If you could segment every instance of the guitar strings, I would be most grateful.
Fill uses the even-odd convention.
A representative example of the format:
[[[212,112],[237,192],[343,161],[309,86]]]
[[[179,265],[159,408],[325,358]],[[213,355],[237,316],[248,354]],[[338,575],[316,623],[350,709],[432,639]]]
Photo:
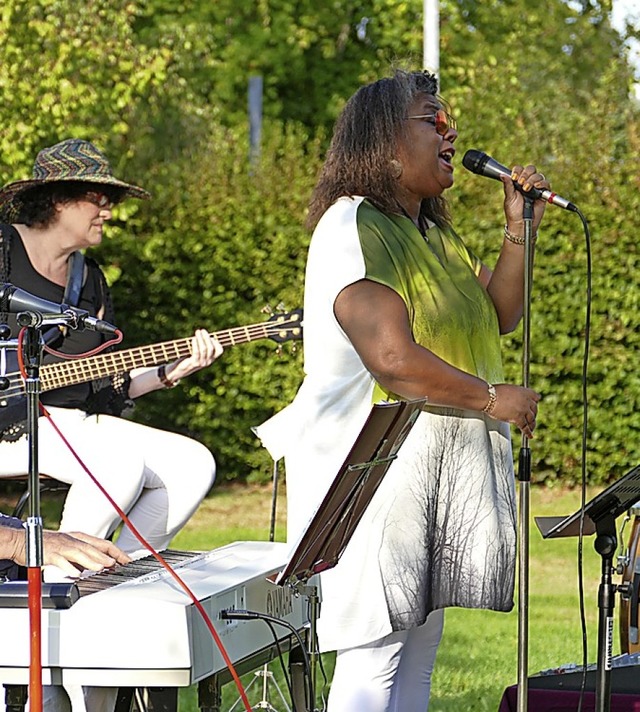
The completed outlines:
[[[84,382],[131,370],[132,368],[156,365],[164,360],[169,360],[188,356],[191,352],[191,337],[188,338],[92,356],[85,354],[71,355],[46,349],[51,353],[65,360],[43,365],[40,370],[40,378],[45,390]],[[302,337],[302,322],[299,316],[288,318],[278,317],[269,321],[220,331],[212,334],[225,347],[248,342],[262,338],[271,338],[279,342]],[[24,395],[24,381],[19,371],[4,374],[4,367],[1,371],[9,382],[7,388],[0,392],[0,404],[7,405],[7,400]],[[0,352],[0,369],[6,359],[4,348]],[[118,339],[103,344],[102,349],[122,340]]]

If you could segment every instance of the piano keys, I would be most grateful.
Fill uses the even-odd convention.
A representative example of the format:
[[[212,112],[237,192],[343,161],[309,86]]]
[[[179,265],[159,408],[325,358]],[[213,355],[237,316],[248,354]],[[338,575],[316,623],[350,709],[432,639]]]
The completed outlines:
[[[80,597],[69,609],[42,611],[42,646],[43,684],[76,684],[127,687],[188,686],[228,668],[207,625],[191,599],[169,573],[151,556],[149,561],[144,560],[78,581]],[[270,579],[286,565],[289,552],[287,544],[275,542],[237,542],[207,553],[167,552],[168,561],[204,607],[233,665],[276,646],[270,627],[260,620],[226,620],[221,617],[224,611],[249,610],[267,614],[288,623],[302,633],[310,624],[307,600],[286,587],[276,585]],[[29,634],[28,609],[0,608],[0,626],[5,644],[0,650],[0,684],[25,684],[28,680],[29,656]],[[292,633],[286,626],[273,625],[279,640],[286,641]],[[130,567],[137,572],[133,576],[126,570]]]

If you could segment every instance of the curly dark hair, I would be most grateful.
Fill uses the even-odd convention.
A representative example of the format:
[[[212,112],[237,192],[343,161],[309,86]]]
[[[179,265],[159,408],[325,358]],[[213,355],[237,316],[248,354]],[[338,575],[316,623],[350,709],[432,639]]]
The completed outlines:
[[[360,195],[366,197],[382,211],[393,214],[405,214],[396,198],[397,179],[392,175],[391,162],[395,157],[398,139],[406,129],[404,120],[409,106],[417,95],[422,93],[438,97],[438,82],[435,76],[427,71],[415,72],[396,70],[392,77],[381,79],[360,88],[347,102],[336,123],[327,156],[310,201],[307,225],[312,230],[324,212],[340,197]],[[422,200],[421,214],[441,227],[449,226],[450,220],[446,199],[442,196]]]
[[[79,181],[56,181],[35,186],[24,191],[16,200],[16,204],[10,217],[13,223],[42,228],[48,227],[52,222],[56,214],[55,205],[69,203],[82,199],[88,192],[97,192],[105,194],[114,206],[125,197],[126,190],[115,186]]]

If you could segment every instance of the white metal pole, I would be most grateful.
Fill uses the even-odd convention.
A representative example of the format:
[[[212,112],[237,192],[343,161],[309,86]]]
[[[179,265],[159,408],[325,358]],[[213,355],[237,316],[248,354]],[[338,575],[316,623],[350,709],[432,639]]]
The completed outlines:
[[[423,0],[423,68],[439,76],[439,0]]]

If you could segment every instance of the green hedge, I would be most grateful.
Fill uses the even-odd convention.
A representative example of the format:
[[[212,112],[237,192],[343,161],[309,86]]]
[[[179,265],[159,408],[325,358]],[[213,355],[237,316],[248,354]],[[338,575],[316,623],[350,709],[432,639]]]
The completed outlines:
[[[390,60],[421,49],[421,3],[376,3],[363,38],[355,32],[363,14],[352,4],[263,3],[229,14],[232,1],[185,6],[160,0],[147,3],[99,0],[81,7],[68,0],[39,3],[9,0],[0,17],[0,83],[5,101],[0,108],[0,175],[4,182],[27,176],[37,149],[73,134],[96,141],[111,156],[116,173],[153,191],[152,203],[120,205],[97,254],[110,276],[126,347],[182,338],[201,325],[216,330],[265,320],[264,306],[301,307],[308,235],[303,226],[306,207],[327,141],[326,128],[357,84],[387,73]],[[551,2],[538,11],[524,0],[477,3],[441,2],[441,88],[459,121],[458,160],[468,148],[480,148],[504,163],[536,161],[558,191],[578,204],[590,225],[593,283],[588,383],[582,384],[587,296],[587,248],[578,216],[549,208],[538,244],[533,289],[531,385],[543,394],[538,430],[531,444],[533,481],[579,482],[584,389],[588,394],[587,469],[590,483],[604,483],[637,464],[640,391],[637,372],[638,336],[639,133],[638,106],[628,96],[631,73],[619,35],[610,28],[605,3]],[[205,442],[217,456],[220,479],[268,479],[272,464],[250,429],[290,401],[302,378],[302,350],[266,341],[232,347],[212,368],[187,379],[179,388],[141,398],[133,418],[190,434]],[[450,198],[456,229],[490,266],[494,263],[501,241],[501,186],[458,169]],[[261,160],[251,166],[244,122],[247,76],[258,73],[265,77],[265,121]],[[508,380],[521,381],[522,330],[503,340]]]
[[[273,126],[266,139],[261,163],[248,170],[246,136],[227,131],[207,139],[207,144],[187,155],[171,184],[158,184],[153,202],[139,215],[139,235],[117,229],[101,249],[101,258],[113,269],[115,299],[128,346],[187,336],[199,324],[214,330],[263,321],[263,307],[283,302],[287,310],[302,306],[304,266],[309,235],[302,226],[307,201],[321,158],[321,142],[302,131]],[[613,171],[586,163],[591,154],[587,147],[575,153],[581,161],[561,169],[553,179],[577,203],[589,223],[593,286],[588,381],[588,477],[593,484],[609,481],[637,463],[640,422],[640,377],[637,370],[639,331],[638,248],[640,202],[635,178],[624,173],[636,158],[637,140],[630,127],[625,133],[628,149]],[[587,252],[582,223],[575,214],[549,207],[537,246],[532,300],[530,385],[543,394],[536,437],[531,441],[533,481],[576,483],[580,478],[587,287]],[[250,429],[291,400],[302,378],[302,354],[297,341],[281,345],[263,341],[231,347],[211,369],[188,378],[179,389],[152,394],[140,400],[134,416],[142,421],[188,433],[203,440],[217,456],[221,479],[268,479],[272,464]],[[491,266],[501,243],[501,186],[471,174],[459,174],[451,198],[456,228]],[[504,339],[505,368],[510,382],[522,380],[522,328]]]

